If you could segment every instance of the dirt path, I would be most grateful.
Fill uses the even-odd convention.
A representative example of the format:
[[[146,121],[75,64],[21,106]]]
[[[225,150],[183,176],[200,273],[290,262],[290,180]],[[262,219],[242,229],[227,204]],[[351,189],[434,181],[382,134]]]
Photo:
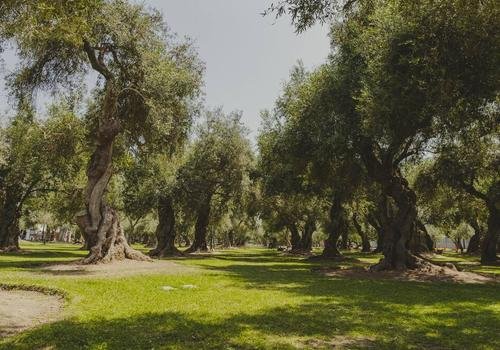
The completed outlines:
[[[39,325],[45,323],[54,321],[60,318],[63,304],[62,298],[58,296],[51,296],[38,292],[18,290],[4,290],[0,289],[0,339]]]
[[[37,269],[34,273],[40,276],[40,273],[60,277],[64,276],[71,277],[120,277],[137,275],[158,274],[165,274],[170,275],[195,271],[195,268],[188,267],[169,261],[161,260],[149,261],[139,261],[125,260],[108,264],[84,265],[74,262],[62,264],[47,265]]]

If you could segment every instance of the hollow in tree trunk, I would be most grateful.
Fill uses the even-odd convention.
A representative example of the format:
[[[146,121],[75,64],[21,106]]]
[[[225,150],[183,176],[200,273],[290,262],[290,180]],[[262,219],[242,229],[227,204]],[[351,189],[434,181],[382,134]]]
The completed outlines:
[[[167,196],[161,196],[158,200],[158,219],[159,221],[156,230],[157,245],[156,248],[150,251],[149,255],[153,257],[176,256],[183,255],[175,246],[175,214],[171,197]]]
[[[338,241],[343,232],[348,229],[348,225],[346,213],[341,200],[334,199],[330,208],[329,217],[329,221],[327,229],[328,231],[328,238],[324,242],[324,248],[321,256],[327,258],[337,257],[341,257],[342,255],[338,248]]]
[[[361,239],[362,243],[362,249],[361,251],[366,253],[371,251],[371,247],[369,239],[367,234],[362,228],[359,222],[356,214],[354,214],[352,219],[353,223],[354,226]]]
[[[90,250],[88,256],[81,261],[85,264],[107,263],[116,260],[130,259],[135,260],[150,260],[150,258],[130,247],[122,230],[117,211],[106,204],[104,198],[108,183],[112,174],[112,157],[113,143],[121,129],[119,121],[113,117],[116,115],[116,98],[112,84],[109,80],[106,84],[106,93],[103,108],[103,119],[100,120],[96,136],[96,147],[91,157],[87,170],[87,183],[85,193],[85,200],[86,208],[84,212],[77,216],[76,221],[82,231],[88,239]]]
[[[195,225],[195,229],[194,240],[192,244],[184,253],[191,253],[200,251],[204,252],[208,251],[207,241],[206,238],[210,215],[210,203],[211,197],[209,197],[207,201],[201,205],[201,206],[198,210],[197,216],[197,220]]]

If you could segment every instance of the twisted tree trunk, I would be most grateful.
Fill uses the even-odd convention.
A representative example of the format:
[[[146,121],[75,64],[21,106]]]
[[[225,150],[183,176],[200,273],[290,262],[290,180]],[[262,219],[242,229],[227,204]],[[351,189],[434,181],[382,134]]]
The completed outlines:
[[[419,268],[431,264],[411,253],[409,249],[409,241],[416,230],[417,220],[416,194],[409,186],[407,181],[401,175],[399,171],[393,164],[392,158],[387,157],[382,161],[377,158],[374,151],[373,145],[365,140],[362,151],[362,157],[366,167],[370,176],[382,186],[383,194],[393,199],[397,209],[393,216],[391,216],[389,225],[384,230],[384,235],[383,250],[384,258],[378,263],[371,268],[375,271],[386,270],[399,270]]]
[[[207,241],[206,240],[208,224],[209,224],[211,205],[210,206],[211,196],[209,196],[207,200],[198,210],[197,220],[195,226],[195,231],[194,240],[192,244],[184,253],[191,253],[200,251],[204,252],[208,251]]]
[[[148,257],[130,247],[122,230],[117,212],[104,202],[105,193],[112,174],[112,158],[113,142],[121,130],[120,122],[116,119],[116,97],[112,82],[108,80],[106,84],[106,93],[103,106],[103,115],[98,127],[96,138],[96,147],[91,157],[87,170],[87,182],[85,194],[86,211],[76,217],[76,222],[84,233],[90,249],[88,256],[81,261],[85,264],[107,263],[116,260],[130,259],[135,260],[149,260]]]
[[[153,257],[177,256],[182,255],[182,252],[177,249],[175,245],[175,214],[171,197],[165,196],[161,196],[158,200],[158,219],[159,221],[156,230],[157,245],[155,249],[151,250],[148,254]]]

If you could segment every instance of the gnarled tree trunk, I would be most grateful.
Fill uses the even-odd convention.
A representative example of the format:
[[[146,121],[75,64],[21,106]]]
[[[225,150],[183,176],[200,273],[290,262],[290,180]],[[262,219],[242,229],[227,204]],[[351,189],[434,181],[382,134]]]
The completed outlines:
[[[158,207],[157,209],[159,222],[156,231],[157,244],[156,248],[150,251],[149,255],[153,257],[176,256],[183,255],[175,246],[175,214],[171,197],[165,196],[161,196],[158,200]]]
[[[342,256],[342,255],[338,248],[338,241],[343,232],[348,229],[348,225],[346,213],[341,200],[334,199],[330,208],[329,216],[328,233],[328,238],[324,242],[324,248],[321,256],[328,258],[334,257],[338,257]]]
[[[192,244],[184,253],[191,253],[199,251],[205,252],[208,251],[207,241],[206,240],[208,224],[209,224],[210,214],[211,204],[210,206],[211,195],[206,202],[202,204],[198,211],[197,220],[195,225],[195,229],[194,240]]]
[[[391,218],[390,223],[384,231],[384,237],[383,250],[384,258],[378,263],[371,268],[376,271],[397,269],[395,270],[414,269],[428,263],[411,253],[409,249],[409,242],[416,229],[417,217],[416,194],[409,186],[407,181],[403,178],[398,170],[394,168],[393,162],[391,158],[387,158],[382,161],[378,159],[374,152],[373,145],[365,140],[362,152],[362,157],[366,167],[370,176],[382,186],[383,194],[393,199],[397,210]]]
[[[103,108],[103,117],[99,124],[96,136],[96,147],[91,157],[87,170],[87,184],[85,194],[86,211],[76,217],[77,223],[85,235],[90,247],[89,255],[81,261],[85,264],[107,263],[116,260],[130,259],[135,260],[149,260],[148,257],[130,247],[122,230],[117,212],[105,203],[104,197],[107,186],[112,174],[112,157],[113,143],[121,128],[119,121],[115,119],[116,111],[116,98],[112,82],[108,81],[106,85],[106,93]]]

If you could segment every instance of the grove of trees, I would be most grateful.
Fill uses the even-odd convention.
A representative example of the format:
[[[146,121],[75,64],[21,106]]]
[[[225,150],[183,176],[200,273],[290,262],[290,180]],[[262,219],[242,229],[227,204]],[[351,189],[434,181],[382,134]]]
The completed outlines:
[[[252,243],[276,248],[285,244],[293,254],[312,254],[314,246],[323,249],[319,258],[342,259],[342,250],[358,246],[362,252],[379,251],[384,257],[371,269],[380,270],[427,268],[430,264],[424,255],[434,249],[433,237],[438,230],[459,245],[470,236],[467,253],[480,255],[482,264],[496,263],[500,245],[500,68],[500,7],[495,0],[445,1],[423,0],[285,0],[274,3],[264,15],[290,18],[299,34],[318,22],[330,26],[331,54],[321,66],[309,71],[299,62],[293,69],[272,109],[263,111],[255,148],[238,113],[203,107],[203,65],[190,40],[180,40],[168,30],[160,13],[126,0],[58,1],[7,0],[0,3],[0,47],[14,49],[20,61],[6,82],[17,107],[0,131],[0,251],[16,250],[22,224],[33,212],[48,211],[60,222],[76,225],[89,252],[83,263],[100,263],[123,259],[146,260],[150,259],[130,246],[128,241],[149,244],[151,258],[205,252],[217,246],[231,247]],[[54,90],[54,103],[42,113],[35,110],[37,91]],[[81,84],[90,73],[97,75],[97,85],[88,94]]]

